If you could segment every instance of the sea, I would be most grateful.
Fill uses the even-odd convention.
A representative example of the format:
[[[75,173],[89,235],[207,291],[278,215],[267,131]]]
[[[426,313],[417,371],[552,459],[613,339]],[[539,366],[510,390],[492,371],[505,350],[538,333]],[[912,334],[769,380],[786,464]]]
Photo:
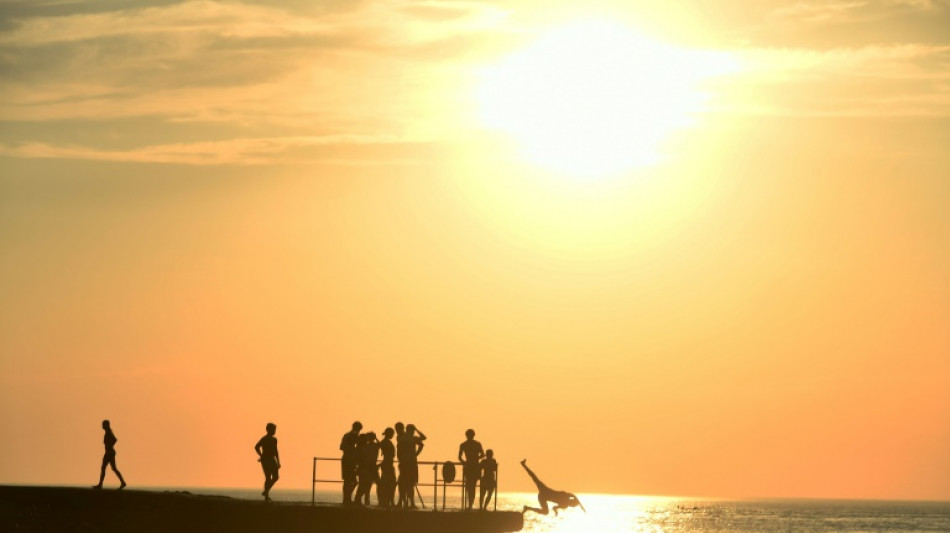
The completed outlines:
[[[586,509],[586,513],[578,508],[567,509],[556,515],[539,515],[527,512],[523,532],[568,533],[622,533],[733,532],[737,533],[808,532],[864,533],[869,532],[950,532],[950,502],[783,499],[719,499],[594,494],[577,494]],[[521,511],[525,505],[538,506],[535,493],[501,493],[497,500],[497,510]],[[221,495],[244,499],[261,500],[259,489],[184,489],[195,494]],[[280,490],[276,486],[271,495],[276,501],[293,502],[311,502],[311,490]],[[340,501],[339,492],[317,491],[315,501],[323,503],[336,503]],[[446,496],[446,508],[458,510],[462,504],[458,495]],[[432,494],[421,493],[428,510],[432,509]]]

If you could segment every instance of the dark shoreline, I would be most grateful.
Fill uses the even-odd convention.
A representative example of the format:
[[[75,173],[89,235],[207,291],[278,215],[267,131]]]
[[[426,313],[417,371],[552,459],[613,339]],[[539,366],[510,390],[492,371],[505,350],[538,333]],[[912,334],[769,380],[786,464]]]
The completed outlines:
[[[130,490],[24,486],[0,486],[0,530],[30,532],[68,532],[161,533],[219,532],[225,533],[262,532],[266,531],[278,533],[305,531],[309,533],[351,532],[396,533],[402,532],[439,533],[460,532],[483,533],[498,533],[520,531],[523,526],[522,515],[516,512],[472,512],[390,511],[372,508],[344,508],[340,505],[274,502],[269,504],[223,496],[197,495],[186,492],[161,492]]]

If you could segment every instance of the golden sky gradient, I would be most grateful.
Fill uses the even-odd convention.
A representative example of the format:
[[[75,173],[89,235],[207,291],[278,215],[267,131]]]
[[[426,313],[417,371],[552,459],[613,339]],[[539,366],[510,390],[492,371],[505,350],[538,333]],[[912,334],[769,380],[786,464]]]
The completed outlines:
[[[417,424],[430,438],[422,460],[452,459],[469,426],[499,460],[502,491],[533,488],[516,463],[525,456],[545,482],[570,491],[671,495],[950,499],[950,78],[950,1],[936,0],[603,2],[553,1],[86,1],[0,0],[0,407],[0,483],[93,484],[98,473],[102,418],[113,421],[120,468],[131,486],[258,486],[261,474],[252,449],[268,421],[276,422],[284,471],[276,488],[309,487],[311,456],[336,454],[340,437],[356,418],[378,433],[398,420]]]

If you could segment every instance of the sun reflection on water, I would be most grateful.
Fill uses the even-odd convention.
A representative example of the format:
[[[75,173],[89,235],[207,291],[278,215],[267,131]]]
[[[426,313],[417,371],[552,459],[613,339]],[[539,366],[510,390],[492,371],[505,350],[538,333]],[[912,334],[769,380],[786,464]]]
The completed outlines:
[[[661,524],[670,522],[678,510],[677,505],[678,499],[659,497],[636,497],[602,494],[583,494],[581,498],[587,510],[586,514],[577,507],[561,511],[557,517],[552,513],[548,515],[525,514],[525,532],[575,533],[617,533],[642,532],[661,533],[669,530]]]

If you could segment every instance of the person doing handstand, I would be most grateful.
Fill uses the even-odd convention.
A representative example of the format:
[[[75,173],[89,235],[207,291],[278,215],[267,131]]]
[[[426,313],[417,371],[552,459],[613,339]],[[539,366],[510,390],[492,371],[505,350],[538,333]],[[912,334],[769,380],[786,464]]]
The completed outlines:
[[[521,463],[521,464],[538,488],[538,500],[541,507],[539,508],[524,506],[522,512],[533,511],[540,514],[548,514],[549,510],[548,506],[548,502],[554,503],[553,511],[557,517],[559,510],[571,507],[580,506],[582,510],[586,511],[577,497],[573,493],[562,491],[556,491],[550,488],[543,483],[526,464],[526,458]]]

